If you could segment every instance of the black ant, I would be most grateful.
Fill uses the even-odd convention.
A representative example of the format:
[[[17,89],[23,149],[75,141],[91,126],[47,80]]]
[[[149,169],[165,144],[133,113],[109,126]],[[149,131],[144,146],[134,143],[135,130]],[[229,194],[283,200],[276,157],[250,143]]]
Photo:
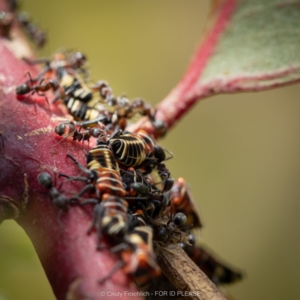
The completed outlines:
[[[42,97],[45,97],[48,106],[49,112],[50,110],[50,106],[49,101],[47,97],[44,93],[39,93],[48,91],[52,89],[54,91],[58,89],[59,85],[57,81],[55,80],[50,80],[44,83],[44,79],[40,80],[39,84],[33,84],[37,82],[37,79],[33,80],[29,72],[27,72],[28,75],[30,79],[26,83],[16,87],[16,94],[19,96],[24,95],[30,93],[25,99],[22,99],[22,101],[26,101],[29,98],[36,93],[37,94]],[[21,102],[17,107],[10,115],[11,115],[17,111],[21,104]]]
[[[50,174],[46,172],[43,172],[39,174],[37,178],[38,182],[41,186],[49,191],[49,196],[54,205],[62,211],[65,212],[68,210],[68,206],[70,202],[70,199],[68,198],[57,189],[55,187],[55,182],[54,184]]]
[[[106,129],[104,125],[103,124],[99,122],[97,126],[101,126],[101,128],[92,128],[88,127],[83,131],[81,131],[81,126],[78,130],[75,126],[77,125],[73,122],[68,122],[70,123],[62,123],[58,125],[54,128],[54,132],[59,135],[63,137],[63,139],[54,145],[54,146],[61,142],[63,140],[69,137],[73,137],[74,142],[75,141],[82,141],[82,145],[85,141],[89,141],[91,137],[98,138],[101,136]]]
[[[16,94],[19,95],[23,95],[29,93],[30,93],[25,100],[31,96],[35,93],[36,93],[40,96],[45,97],[48,105],[49,107],[49,102],[47,97],[45,94],[39,93],[48,91],[52,89],[54,91],[58,89],[59,87],[59,83],[55,80],[49,80],[46,82],[44,82],[44,78],[40,80],[39,84],[34,85],[35,81],[37,80],[33,80],[29,72],[27,72],[28,76],[29,76],[30,80],[26,82],[27,83],[21,85],[16,88]]]

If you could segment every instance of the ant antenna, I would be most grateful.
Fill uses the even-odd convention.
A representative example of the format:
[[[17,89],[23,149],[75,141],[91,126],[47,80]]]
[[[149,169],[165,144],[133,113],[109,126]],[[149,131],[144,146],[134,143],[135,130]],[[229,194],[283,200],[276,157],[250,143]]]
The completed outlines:
[[[49,148],[53,147],[57,145],[63,141],[64,140],[72,136],[73,134],[74,136],[74,133],[78,130],[75,129],[74,131],[70,133],[66,136],[64,137],[58,142],[51,146],[49,146]]]

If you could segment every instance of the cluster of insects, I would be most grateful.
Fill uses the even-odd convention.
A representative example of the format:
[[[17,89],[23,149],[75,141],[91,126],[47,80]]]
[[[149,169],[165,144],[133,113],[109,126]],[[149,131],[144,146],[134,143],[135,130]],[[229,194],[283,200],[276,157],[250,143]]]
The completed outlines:
[[[72,139],[76,142],[95,140],[95,146],[87,152],[85,164],[79,163],[76,158],[66,152],[70,162],[78,167],[78,176],[60,173],[59,176],[70,182],[80,181],[84,183],[83,187],[76,195],[66,196],[55,185],[50,174],[46,172],[39,173],[37,180],[39,184],[48,191],[48,195],[53,204],[60,210],[68,213],[70,205],[84,206],[89,205],[93,207],[93,216],[90,227],[86,230],[88,235],[97,233],[97,251],[103,250],[101,242],[103,235],[111,244],[110,251],[119,256],[119,263],[104,277],[99,279],[100,284],[111,277],[118,269],[123,268],[124,272],[132,276],[140,286],[145,286],[154,278],[163,278],[153,250],[153,242],[165,245],[172,243],[177,243],[216,284],[230,283],[242,277],[240,273],[225,266],[206,250],[195,245],[193,230],[203,227],[200,215],[183,177],[175,181],[165,163],[169,159],[173,157],[171,152],[157,144],[153,136],[142,130],[135,132],[126,131],[127,125],[137,116],[147,116],[156,131],[166,131],[164,124],[155,118],[155,110],[141,98],[130,100],[125,96],[115,96],[109,84],[105,81],[90,83],[86,65],[87,59],[82,53],[73,51],[62,51],[55,54],[53,59],[25,60],[29,64],[42,64],[42,71],[33,79],[28,72],[28,80],[16,88],[16,95],[19,100],[25,100],[35,94],[45,97],[46,103],[62,103],[74,120],[57,124],[53,132],[62,137],[61,142],[67,139]],[[51,90],[54,95],[52,100],[45,94]]]

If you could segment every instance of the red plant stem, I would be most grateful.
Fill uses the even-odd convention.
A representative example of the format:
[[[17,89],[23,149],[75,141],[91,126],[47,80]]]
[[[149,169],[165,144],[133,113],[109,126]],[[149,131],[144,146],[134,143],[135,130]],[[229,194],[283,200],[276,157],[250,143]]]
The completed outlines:
[[[37,176],[40,172],[45,171],[51,174],[54,180],[55,173],[63,173],[73,175],[78,175],[79,171],[70,160],[66,158],[66,154],[71,153],[80,163],[85,164],[85,155],[80,144],[75,142],[65,140],[57,145],[54,145],[59,141],[53,131],[54,126],[58,123],[52,119],[56,116],[64,116],[65,112],[62,108],[50,104],[51,112],[49,110],[44,97],[33,96],[27,99],[19,106],[20,102],[16,99],[15,88],[28,80],[27,71],[34,77],[37,73],[37,69],[29,66],[19,58],[24,55],[28,56],[30,51],[18,26],[14,24],[11,33],[11,40],[0,38],[0,166],[0,222],[7,218],[15,217],[19,214],[17,221],[24,229],[30,238],[40,259],[57,299],[121,299],[115,293],[123,293],[123,300],[131,297],[123,291],[135,292],[136,288],[127,275],[119,270],[111,279],[100,285],[97,281],[106,275],[119,260],[117,256],[106,250],[96,251],[96,232],[88,236],[86,232],[90,224],[92,216],[91,207],[81,208],[73,206],[65,213],[60,213],[51,201],[46,190],[38,185]],[[62,189],[66,195],[77,194],[83,184],[68,183],[63,185]],[[4,0],[0,0],[0,9],[7,10],[6,4]],[[109,248],[109,244],[104,239],[101,244]],[[57,181],[56,188],[61,183]],[[113,294],[106,294],[109,290]]]

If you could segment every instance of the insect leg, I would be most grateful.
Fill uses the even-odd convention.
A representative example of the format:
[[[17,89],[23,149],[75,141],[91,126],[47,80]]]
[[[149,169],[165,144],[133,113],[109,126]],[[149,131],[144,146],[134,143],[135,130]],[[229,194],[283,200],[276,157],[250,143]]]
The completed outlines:
[[[68,154],[67,155],[76,165],[80,170],[87,174],[89,174],[92,172],[86,168],[81,164],[77,161],[76,160],[72,155]]]
[[[116,263],[116,264],[106,276],[101,278],[101,279],[98,280],[98,283],[101,284],[105,282],[105,281],[109,279],[120,269],[125,266],[125,264],[121,259],[120,261]]]
[[[37,90],[37,94],[42,97],[45,97],[48,107],[49,111],[51,112],[50,106],[48,98],[44,93],[39,93]]]
[[[64,177],[68,179],[68,180],[64,181],[66,182],[71,181],[81,181],[88,182],[89,180],[88,178],[84,177],[70,176],[66,174],[61,173],[60,172],[59,177]]]
[[[76,197],[73,198],[78,198],[80,197],[86,192],[94,188],[94,184],[89,184],[85,186],[84,186],[81,191],[80,191]],[[83,205],[84,205],[84,204],[80,204]],[[86,204],[88,203],[84,203]]]

